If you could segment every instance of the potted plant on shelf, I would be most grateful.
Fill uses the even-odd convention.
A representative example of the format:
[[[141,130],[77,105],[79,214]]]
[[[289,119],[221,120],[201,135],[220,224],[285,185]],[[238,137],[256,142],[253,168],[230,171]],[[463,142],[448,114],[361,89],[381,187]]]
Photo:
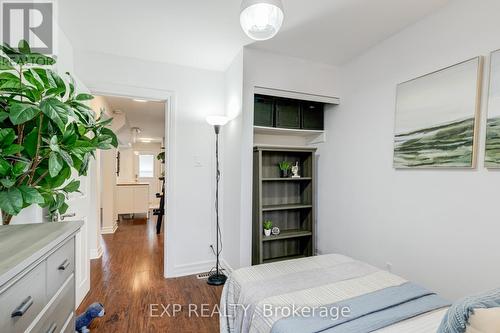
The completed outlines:
[[[82,176],[87,174],[90,158],[95,157],[96,149],[110,149],[118,146],[116,135],[107,127],[113,119],[104,120],[100,116],[96,119],[93,110],[85,103],[93,98],[91,94],[76,93],[74,80],[68,72],[66,81],[51,68],[56,63],[53,58],[37,53],[32,52],[27,42],[22,40],[16,50],[7,44],[0,45],[0,209],[2,213],[2,224],[9,224],[13,216],[17,215],[24,209],[34,204],[48,209],[51,216],[57,212],[64,214],[68,208],[66,201],[68,194],[79,190],[80,182],[74,175]]]
[[[291,163],[287,161],[281,161],[283,162],[279,162],[278,164],[280,171],[280,176],[281,178],[285,178],[289,177],[290,172],[291,168]]]
[[[267,220],[263,222],[263,227],[265,236],[268,237],[271,235],[272,227],[273,229],[273,224],[271,220]]]

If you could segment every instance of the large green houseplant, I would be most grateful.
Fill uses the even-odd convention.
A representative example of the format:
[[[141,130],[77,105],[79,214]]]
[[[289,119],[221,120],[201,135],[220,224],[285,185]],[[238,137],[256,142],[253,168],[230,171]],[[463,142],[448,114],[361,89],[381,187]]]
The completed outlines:
[[[4,44],[0,46],[0,205],[3,224],[9,224],[12,217],[18,214],[25,208],[34,204],[48,208],[50,214],[67,212],[68,206],[65,202],[69,193],[78,191],[80,184],[75,175],[86,175],[90,159],[97,149],[109,149],[117,146],[117,137],[107,126],[111,121],[96,117],[86,102],[94,97],[88,94],[76,94],[74,81],[70,74],[64,79],[53,70],[55,59],[44,55],[32,52],[27,42],[21,41],[17,49]]]

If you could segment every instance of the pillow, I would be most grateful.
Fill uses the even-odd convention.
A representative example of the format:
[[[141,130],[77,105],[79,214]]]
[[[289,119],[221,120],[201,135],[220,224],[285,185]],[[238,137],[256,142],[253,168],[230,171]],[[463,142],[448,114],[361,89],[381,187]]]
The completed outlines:
[[[476,309],[469,319],[469,325],[465,333],[500,333],[500,308],[491,308],[489,309]]]
[[[471,317],[476,313],[478,313],[477,320],[474,322],[480,326],[472,326],[472,331],[468,333],[478,333],[473,330],[479,331],[481,333],[496,333],[500,332],[498,322],[495,320],[499,317],[497,312],[500,307],[500,289],[496,289],[496,290],[473,296],[466,297],[456,302],[449,308],[442,321],[438,329],[437,333],[466,333],[467,328],[471,327],[470,322]],[[484,312],[478,310],[486,310],[488,309],[495,310],[491,312],[488,311]],[[488,330],[484,332],[480,331],[485,328]],[[491,327],[494,327],[492,331]]]

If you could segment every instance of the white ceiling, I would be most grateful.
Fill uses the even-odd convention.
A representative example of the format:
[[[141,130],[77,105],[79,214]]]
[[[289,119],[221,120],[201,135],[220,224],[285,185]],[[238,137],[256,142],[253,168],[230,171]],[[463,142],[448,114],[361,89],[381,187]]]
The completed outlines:
[[[194,67],[218,70],[225,70],[231,61],[243,46],[251,43],[239,27],[239,14],[240,0],[144,0],[140,1],[124,0],[64,0],[59,2],[59,18],[63,31],[67,34],[75,49],[118,55],[124,55],[145,60],[172,63]],[[451,0],[283,0],[285,12],[285,21],[281,32],[273,40],[252,44],[252,47],[335,65],[341,64],[439,8]]]
[[[130,136],[130,129],[133,127],[137,127],[141,129],[141,133],[137,135],[138,140],[144,139],[152,139],[152,142],[162,142],[162,140],[165,136],[165,103],[155,101],[141,102],[137,102],[129,98],[104,96],[104,97],[110,106],[113,112],[120,111],[125,115],[128,126],[123,127],[118,133],[120,138],[124,138],[125,142]]]

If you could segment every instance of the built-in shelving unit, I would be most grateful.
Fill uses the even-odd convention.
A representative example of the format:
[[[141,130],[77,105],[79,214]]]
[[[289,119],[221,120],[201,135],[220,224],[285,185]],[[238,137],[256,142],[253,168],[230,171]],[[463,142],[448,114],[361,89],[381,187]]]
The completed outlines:
[[[254,149],[253,198],[253,214],[252,261],[253,265],[310,256],[314,255],[315,221],[315,148],[298,147],[257,146]],[[282,161],[288,161],[294,164],[298,161],[300,178],[280,178],[278,164]],[[271,220],[275,226],[279,227],[281,231],[279,235],[264,236],[263,222],[267,220]]]

